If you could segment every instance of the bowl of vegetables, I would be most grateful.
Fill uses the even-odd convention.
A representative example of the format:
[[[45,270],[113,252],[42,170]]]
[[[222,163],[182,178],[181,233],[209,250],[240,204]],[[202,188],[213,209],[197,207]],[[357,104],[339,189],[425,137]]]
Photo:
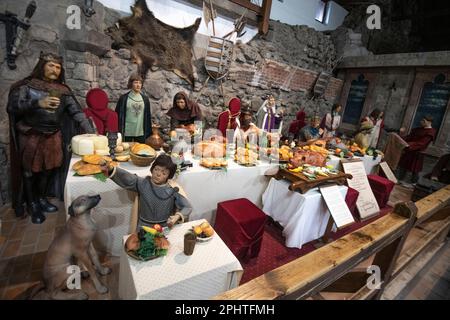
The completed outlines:
[[[148,261],[163,256],[167,255],[168,249],[170,244],[167,239],[162,232],[162,230],[158,230],[152,227],[142,226],[139,232],[131,234],[126,241],[125,246],[125,250],[129,256],[137,260],[142,261]]]

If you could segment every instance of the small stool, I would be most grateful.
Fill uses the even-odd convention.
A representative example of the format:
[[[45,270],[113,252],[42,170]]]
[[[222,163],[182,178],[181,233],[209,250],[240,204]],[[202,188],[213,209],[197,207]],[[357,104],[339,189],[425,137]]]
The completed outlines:
[[[260,249],[264,232],[264,228],[267,217],[264,212],[247,199],[243,198],[218,203],[216,218],[214,228],[228,247],[238,259],[245,260],[258,256]]]
[[[375,197],[380,208],[380,209],[385,207],[386,206],[390,196],[395,184],[391,181],[387,179],[377,175],[368,175],[368,180]]]

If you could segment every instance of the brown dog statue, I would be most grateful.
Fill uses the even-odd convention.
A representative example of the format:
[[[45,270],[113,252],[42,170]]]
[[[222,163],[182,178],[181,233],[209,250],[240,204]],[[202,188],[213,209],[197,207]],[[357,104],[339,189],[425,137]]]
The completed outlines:
[[[33,294],[33,299],[74,300],[81,300],[88,299],[88,295],[80,289],[67,289],[67,280],[71,276],[70,267],[74,265],[78,262],[84,266],[89,274],[98,293],[103,294],[108,293],[108,288],[102,284],[97,275],[96,271],[101,275],[106,275],[110,273],[111,269],[101,265],[96,251],[92,245],[92,241],[97,230],[96,223],[91,219],[90,211],[99,203],[101,199],[99,195],[89,196],[84,195],[77,198],[73,201],[68,210],[70,217],[63,231],[54,239],[49,248],[43,270],[43,280],[45,288],[45,297],[39,297]]]

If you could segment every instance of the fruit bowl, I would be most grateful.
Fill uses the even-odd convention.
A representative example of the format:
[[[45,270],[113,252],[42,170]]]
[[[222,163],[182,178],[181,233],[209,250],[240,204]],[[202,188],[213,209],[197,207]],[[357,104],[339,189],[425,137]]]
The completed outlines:
[[[206,242],[212,239],[215,233],[214,229],[212,228],[208,222],[203,222],[202,224],[195,226],[192,228],[197,237],[197,241],[200,242]]]

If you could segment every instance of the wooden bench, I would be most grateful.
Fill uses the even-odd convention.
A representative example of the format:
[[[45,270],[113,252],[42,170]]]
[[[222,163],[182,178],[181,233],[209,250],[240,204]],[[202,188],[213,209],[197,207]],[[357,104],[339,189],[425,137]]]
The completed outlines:
[[[321,292],[340,292],[351,293],[347,299],[379,299],[389,282],[434,240],[442,242],[447,234],[450,227],[450,186],[449,186],[415,203],[411,202],[396,205],[392,212],[381,218],[341,238],[291,262],[252,280],[234,289],[215,297],[215,299],[325,299]],[[381,285],[378,289],[367,286],[367,282],[371,274],[357,268],[363,261],[369,261],[370,265],[379,266]],[[426,236],[407,250],[401,251],[412,228],[425,232]]]

